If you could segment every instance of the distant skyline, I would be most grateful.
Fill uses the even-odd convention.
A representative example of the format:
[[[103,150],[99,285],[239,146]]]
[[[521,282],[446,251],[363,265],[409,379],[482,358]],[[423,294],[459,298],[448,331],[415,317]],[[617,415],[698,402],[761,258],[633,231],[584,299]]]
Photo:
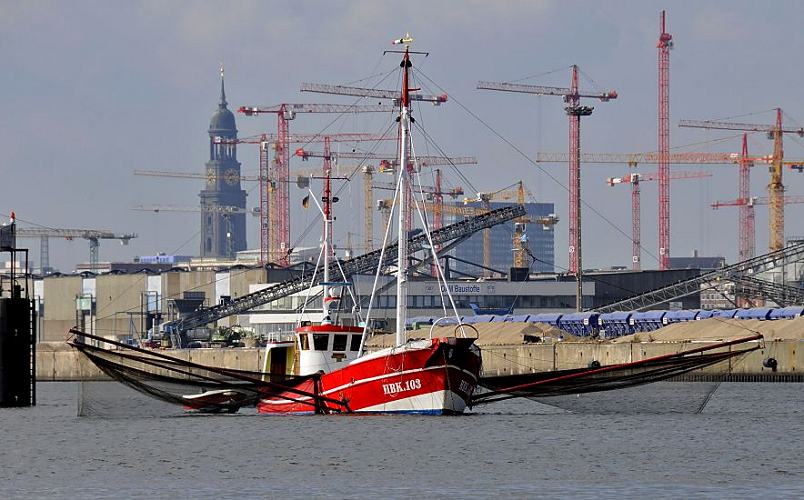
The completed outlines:
[[[478,80],[511,81],[568,87],[570,64],[578,64],[583,72],[581,87],[602,90],[617,89],[618,100],[592,103],[595,113],[581,122],[583,152],[637,152],[657,149],[657,48],[660,10],[667,9],[667,29],[676,43],[670,57],[670,146],[687,150],[739,152],[739,132],[679,129],[679,119],[728,119],[772,124],[774,107],[783,108],[787,126],[804,125],[801,91],[804,5],[800,2],[703,1],[697,2],[622,1],[594,3],[575,1],[467,2],[409,1],[404,4],[369,1],[337,2],[104,2],[0,2],[0,55],[5,65],[0,80],[5,102],[0,127],[2,219],[14,209],[20,222],[52,227],[107,229],[140,235],[126,247],[112,241],[101,242],[100,260],[130,261],[136,255],[199,253],[200,215],[193,213],[150,213],[131,211],[135,205],[197,206],[204,181],[133,176],[133,170],[167,170],[202,173],[209,153],[207,131],[219,94],[219,63],[225,64],[228,106],[307,102],[351,103],[353,99],[298,92],[301,81],[372,86],[389,73],[381,88],[396,87],[397,54],[382,56],[392,40],[408,32],[415,38],[414,49],[431,53],[413,59],[425,92],[447,91],[451,100],[439,108],[415,108],[416,118],[436,143],[416,142],[417,153],[478,157],[479,165],[459,167],[464,178],[445,170],[445,184],[490,192],[523,179],[538,202],[554,203],[561,221],[555,231],[556,271],[567,266],[567,165],[545,165],[542,173],[466,111],[465,107],[532,159],[539,152],[567,151],[567,120],[560,99],[474,90]],[[710,202],[737,198],[737,166],[685,166],[672,168],[713,171],[714,177],[671,183],[671,256],[721,255],[734,262],[737,255],[737,210],[711,210]],[[583,219],[584,267],[630,266],[630,189],[626,186],[607,187],[604,179],[628,173],[626,165],[582,165]],[[392,125],[391,115],[348,116],[331,125],[332,116],[300,116],[290,124],[294,132],[382,132]],[[350,233],[361,242],[362,186],[358,177],[342,189],[336,232],[342,246]],[[657,268],[656,182],[642,185],[642,268]],[[50,264],[66,272],[89,259],[86,241],[50,241]],[[276,131],[274,116],[248,117],[237,114],[239,137]],[[298,236],[314,220],[314,212],[295,210],[304,192],[291,187],[291,236]],[[804,236],[804,205],[786,206],[786,236]],[[257,174],[257,147],[242,144],[237,153],[245,174]],[[757,253],[767,249],[767,206],[756,207]],[[767,196],[767,169],[760,165],[752,170],[752,195]],[[804,195],[804,174],[786,170],[786,195]],[[758,133],[748,136],[751,154],[771,154],[773,143]],[[804,139],[785,135],[785,156],[804,159]],[[257,218],[247,218],[249,248],[259,247]],[[292,160],[292,170],[319,168],[321,162]],[[248,208],[259,204],[254,183],[246,184]],[[298,245],[316,244],[319,232],[315,227]],[[25,241],[38,264],[38,241]],[[643,165],[640,172],[655,172],[655,166]]]

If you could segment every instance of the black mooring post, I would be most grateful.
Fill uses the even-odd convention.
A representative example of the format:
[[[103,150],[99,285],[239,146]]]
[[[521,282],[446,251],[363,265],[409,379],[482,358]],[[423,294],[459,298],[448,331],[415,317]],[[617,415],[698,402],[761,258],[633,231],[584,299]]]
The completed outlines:
[[[35,318],[33,314],[34,309],[30,294],[32,282],[29,270],[28,253],[27,249],[17,249],[15,224],[12,217],[11,223],[0,226],[0,251],[9,253],[11,261],[7,290],[0,280],[0,407],[23,407],[35,405],[36,398],[35,387]],[[16,262],[18,253],[25,253],[22,276],[16,276]],[[24,279],[24,287],[19,283]]]

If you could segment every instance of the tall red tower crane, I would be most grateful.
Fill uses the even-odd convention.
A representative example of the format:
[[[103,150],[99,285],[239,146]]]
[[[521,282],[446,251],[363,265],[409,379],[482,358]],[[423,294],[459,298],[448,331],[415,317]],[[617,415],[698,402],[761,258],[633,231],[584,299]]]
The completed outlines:
[[[393,111],[394,107],[380,104],[355,106],[326,104],[299,104],[284,103],[266,107],[254,106],[241,106],[238,111],[248,116],[271,113],[277,115],[277,139],[275,143],[274,162],[269,175],[265,177],[266,181],[260,188],[260,196],[265,198],[272,211],[276,216],[276,224],[271,233],[275,235],[274,248],[278,248],[277,262],[285,267],[288,263],[288,257],[287,252],[290,247],[289,169],[290,156],[289,135],[289,121],[295,119],[297,113],[337,113],[337,114]],[[275,187],[270,186],[266,179],[273,179],[276,183]]]
[[[641,203],[640,186],[641,182],[657,181],[661,182],[662,178],[657,171],[656,173],[633,173],[617,178],[608,178],[606,181],[610,187],[618,184],[631,184],[632,190],[632,265],[633,270],[637,271],[641,269]],[[692,179],[712,177],[712,173],[699,171],[700,172],[674,172],[666,176],[666,180]]]
[[[275,190],[284,189],[289,191],[289,174],[285,175],[284,181],[273,177],[268,161],[269,151],[272,145],[276,147],[279,143],[279,136],[274,134],[261,134],[256,136],[234,139],[217,138],[215,143],[237,144],[242,143],[259,145],[260,185],[260,264],[274,262],[284,266],[288,263],[290,246],[289,234],[278,231],[280,220],[283,216],[289,218],[289,213],[280,212],[277,204],[270,204],[271,196]],[[296,143],[307,144],[324,142],[326,136],[330,142],[373,142],[383,140],[396,140],[395,136],[361,133],[340,133],[325,136],[321,134],[288,134],[283,139],[285,144]]]
[[[659,196],[658,217],[659,263],[660,270],[665,270],[669,268],[670,247],[670,215],[669,150],[669,53],[673,45],[672,36],[666,32],[665,23],[665,11],[661,11],[661,32],[657,43],[658,55],[658,147],[659,159],[658,166]]]
[[[681,120],[678,125],[683,127],[766,132],[774,141],[774,147],[770,170],[771,178],[768,185],[769,211],[769,224],[770,228],[769,245],[770,251],[777,251],[783,248],[784,244],[784,187],[782,177],[784,161],[783,156],[783,133],[794,133],[804,138],[804,128],[784,128],[782,122],[782,108],[776,108],[776,121],[774,125],[753,124],[712,121]]]
[[[605,102],[617,98],[617,92],[613,91],[593,93],[580,92],[578,86],[578,65],[571,65],[571,88],[548,87],[501,82],[479,82],[476,88],[480,89],[543,95],[552,95],[561,96],[566,104],[565,111],[569,118],[569,153],[570,157],[569,168],[569,272],[575,274],[578,278],[578,286],[580,289],[580,275],[582,271],[581,228],[580,195],[580,117],[591,115],[594,108],[590,106],[583,106],[579,103],[581,98],[593,98]],[[578,293],[578,309],[580,310],[581,293]]]

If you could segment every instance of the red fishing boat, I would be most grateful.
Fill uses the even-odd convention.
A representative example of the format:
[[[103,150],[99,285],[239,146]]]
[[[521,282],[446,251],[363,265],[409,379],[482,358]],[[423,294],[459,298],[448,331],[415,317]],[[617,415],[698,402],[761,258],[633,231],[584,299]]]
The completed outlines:
[[[409,256],[407,252],[405,222],[410,216],[411,206],[405,195],[411,190],[410,170],[400,167],[396,195],[398,213],[397,298],[395,346],[367,354],[363,346],[368,333],[367,326],[359,327],[337,324],[332,321],[346,283],[332,283],[328,274],[333,253],[331,242],[333,197],[329,170],[325,167],[322,213],[324,220],[323,257],[323,317],[320,324],[304,324],[296,328],[298,365],[297,376],[313,376],[289,392],[275,394],[261,399],[256,407],[260,413],[307,413],[336,411],[359,412],[442,414],[456,414],[464,411],[478,382],[481,362],[479,349],[474,344],[474,339],[459,336],[421,339],[406,339],[406,296]],[[412,160],[408,157],[410,130],[410,37],[394,41],[405,46],[402,55],[402,86],[399,96],[399,165],[406,165]],[[455,332],[465,332],[460,326]],[[300,396],[299,391],[310,394]]]

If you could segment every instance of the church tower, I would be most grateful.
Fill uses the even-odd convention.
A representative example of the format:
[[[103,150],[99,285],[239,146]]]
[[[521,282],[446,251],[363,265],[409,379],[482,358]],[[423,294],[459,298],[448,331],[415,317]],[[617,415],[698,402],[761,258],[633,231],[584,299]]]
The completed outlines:
[[[200,192],[202,221],[201,228],[200,256],[208,258],[234,258],[236,252],[246,249],[246,193],[240,185],[241,166],[236,157],[236,144],[221,144],[219,139],[232,140],[238,138],[234,114],[228,109],[225,95],[223,67],[221,67],[221,88],[218,108],[212,116],[208,132],[210,141],[210,157],[206,165],[206,188]]]

